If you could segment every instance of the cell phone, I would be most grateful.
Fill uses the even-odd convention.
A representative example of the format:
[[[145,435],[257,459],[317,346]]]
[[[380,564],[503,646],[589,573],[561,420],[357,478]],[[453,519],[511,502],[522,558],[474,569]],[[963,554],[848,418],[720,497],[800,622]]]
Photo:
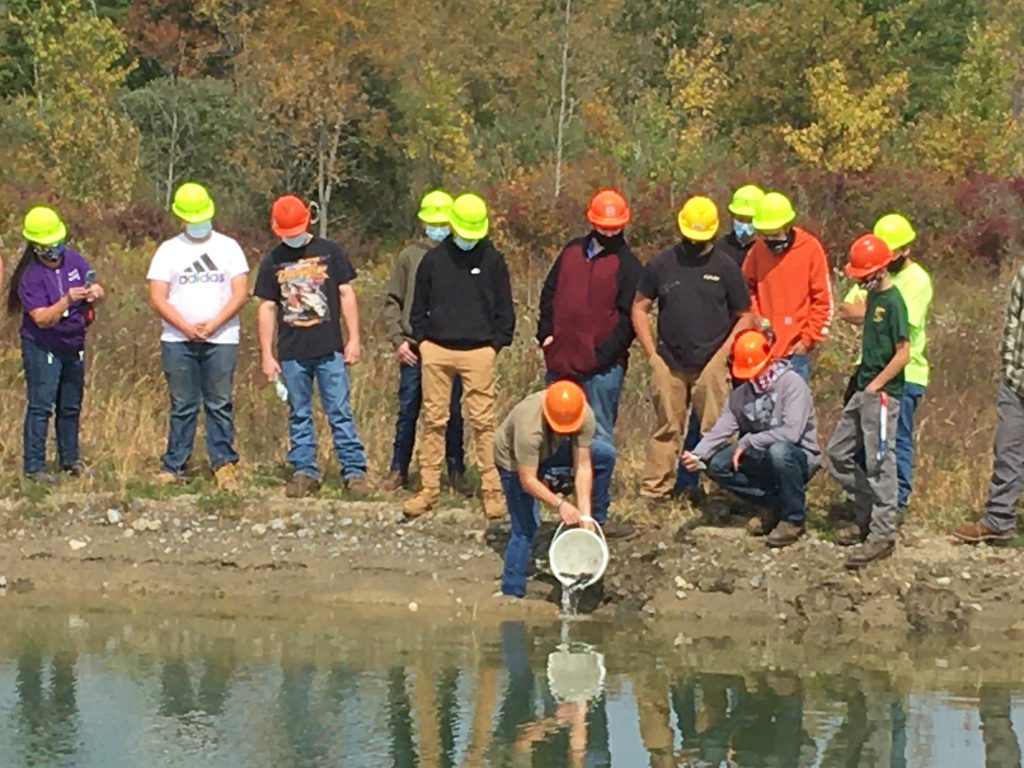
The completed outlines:
[[[84,280],[84,286],[89,287],[96,283],[96,274],[95,270],[89,269],[86,273]]]

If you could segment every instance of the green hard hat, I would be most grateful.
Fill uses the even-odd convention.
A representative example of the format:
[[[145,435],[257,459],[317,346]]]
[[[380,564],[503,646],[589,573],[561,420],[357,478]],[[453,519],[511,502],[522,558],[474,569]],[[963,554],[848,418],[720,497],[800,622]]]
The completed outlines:
[[[467,240],[480,240],[487,236],[489,229],[488,211],[486,203],[480,196],[470,193],[459,195],[451,205],[449,222],[452,230],[458,236]]]
[[[41,205],[32,208],[25,214],[22,233],[26,241],[43,246],[51,246],[64,240],[67,233],[66,227],[55,210],[47,206]]]
[[[450,209],[454,200],[447,192],[438,189],[426,193],[421,200],[418,217],[421,221],[427,224],[443,225],[449,223]]]
[[[753,217],[756,215],[758,205],[765,195],[764,190],[753,184],[747,184],[736,189],[729,204],[728,209],[731,213],[738,216]]]
[[[212,219],[215,212],[215,205],[209,193],[204,186],[197,183],[189,182],[181,185],[175,193],[172,205],[172,211],[179,218],[188,223],[199,223]]]
[[[789,198],[780,192],[768,192],[758,204],[753,220],[754,228],[762,232],[772,232],[782,229],[791,223],[796,217],[796,212]]]
[[[873,229],[873,233],[884,241],[890,249],[894,252],[911,244],[916,238],[916,233],[908,219],[899,213],[892,213],[881,217],[876,223]]]

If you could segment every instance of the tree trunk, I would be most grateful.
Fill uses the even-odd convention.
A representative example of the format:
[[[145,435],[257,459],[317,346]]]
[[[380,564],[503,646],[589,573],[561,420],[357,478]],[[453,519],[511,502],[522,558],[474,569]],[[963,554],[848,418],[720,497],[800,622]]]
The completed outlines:
[[[568,109],[567,90],[568,68],[568,57],[570,41],[571,0],[565,0],[565,10],[564,35],[561,53],[561,67],[559,113],[557,126],[554,198],[557,199],[561,193],[564,146],[564,133]]]

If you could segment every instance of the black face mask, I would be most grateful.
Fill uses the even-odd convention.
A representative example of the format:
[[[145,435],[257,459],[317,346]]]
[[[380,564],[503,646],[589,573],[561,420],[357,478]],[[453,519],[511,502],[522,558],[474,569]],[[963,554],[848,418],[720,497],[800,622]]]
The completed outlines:
[[[792,230],[790,230],[784,238],[773,239],[765,238],[764,240],[765,244],[773,254],[780,255],[786,251],[791,245],[794,239]]]
[[[906,265],[908,257],[906,256],[901,256],[890,263],[888,270],[891,274],[899,273]]]
[[[617,252],[623,248],[625,244],[625,238],[624,231],[614,235],[603,235],[595,230],[591,232],[591,237],[605,250],[612,252]]]
[[[696,258],[702,255],[708,245],[708,242],[695,241],[684,238],[680,242],[680,247],[683,255],[690,258]]]

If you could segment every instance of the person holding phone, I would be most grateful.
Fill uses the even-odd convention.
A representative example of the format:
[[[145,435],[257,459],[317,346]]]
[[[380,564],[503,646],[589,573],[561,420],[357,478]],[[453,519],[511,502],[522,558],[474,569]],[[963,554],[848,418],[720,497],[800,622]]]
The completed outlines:
[[[67,229],[57,212],[47,206],[34,206],[25,215],[23,229],[26,246],[13,274],[8,290],[7,309],[10,315],[22,314],[21,343],[27,393],[27,404],[23,435],[23,473],[28,480],[54,482],[55,476],[46,472],[46,443],[50,417],[55,417],[59,467],[62,472],[78,477],[87,471],[80,455],[79,426],[84,385],[87,315],[105,294],[86,258],[65,245]],[[94,278],[91,282],[86,279],[91,272]]]

